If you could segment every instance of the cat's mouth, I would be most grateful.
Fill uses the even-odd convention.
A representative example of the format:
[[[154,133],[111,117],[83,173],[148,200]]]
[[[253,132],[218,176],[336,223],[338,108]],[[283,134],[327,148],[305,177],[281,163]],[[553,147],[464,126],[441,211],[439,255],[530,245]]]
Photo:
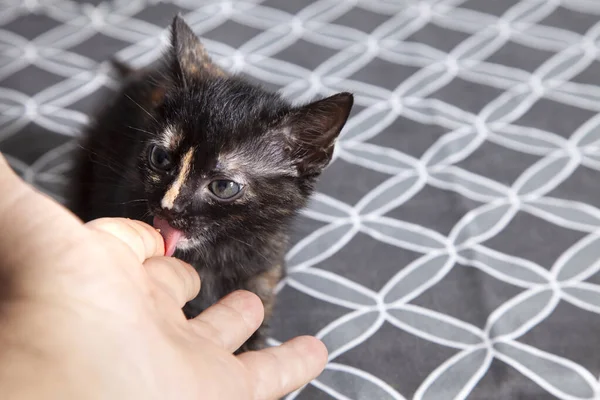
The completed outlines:
[[[153,225],[159,232],[162,236],[164,240],[165,246],[165,256],[169,257],[173,255],[179,243],[186,240],[184,233],[180,230],[175,228],[167,221],[157,216],[155,216],[153,220]]]

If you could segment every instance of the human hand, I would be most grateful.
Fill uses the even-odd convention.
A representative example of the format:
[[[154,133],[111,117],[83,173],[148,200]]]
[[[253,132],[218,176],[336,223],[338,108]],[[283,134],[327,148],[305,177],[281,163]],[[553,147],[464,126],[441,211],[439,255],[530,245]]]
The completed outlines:
[[[263,316],[262,303],[250,292],[234,292],[193,320],[187,321],[180,309],[186,301],[196,296],[201,285],[198,276],[191,266],[173,258],[164,257],[163,239],[152,227],[140,222],[123,219],[100,219],[85,225],[65,209],[21,181],[0,156],[0,236],[0,384],[0,390],[5,398],[16,399],[200,399],[275,399],[299,387],[318,375],[324,367],[327,357],[323,343],[312,337],[296,338],[278,347],[236,356],[231,355],[261,324]]]

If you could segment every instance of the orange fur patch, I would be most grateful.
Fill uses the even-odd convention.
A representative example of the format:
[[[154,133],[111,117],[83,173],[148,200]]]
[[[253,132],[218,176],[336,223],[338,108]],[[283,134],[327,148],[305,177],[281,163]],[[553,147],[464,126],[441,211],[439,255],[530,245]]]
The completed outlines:
[[[165,194],[161,202],[161,207],[168,209],[172,209],[176,200],[179,195],[181,188],[185,182],[190,172],[191,166],[192,157],[194,153],[194,149],[190,148],[183,158],[181,164],[179,173],[177,177]]]

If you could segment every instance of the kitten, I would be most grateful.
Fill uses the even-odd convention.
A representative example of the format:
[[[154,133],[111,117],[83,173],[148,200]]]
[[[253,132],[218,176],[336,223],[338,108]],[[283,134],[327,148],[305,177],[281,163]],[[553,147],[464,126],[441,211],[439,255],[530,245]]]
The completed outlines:
[[[192,264],[201,275],[202,287],[199,296],[184,306],[184,314],[190,319],[227,294],[238,289],[250,290],[260,297],[265,307],[265,323],[238,352],[264,347],[265,330],[274,305],[273,290],[284,274],[284,257],[287,245],[287,231],[293,218],[306,203],[318,177],[331,160],[335,140],[346,122],[353,104],[353,95],[344,92],[303,106],[293,106],[276,94],[268,92],[238,77],[228,75],[211,61],[200,41],[178,15],[171,25],[171,46],[161,65],[145,70],[131,70],[123,64],[119,68],[127,77],[119,94],[108,104],[88,130],[78,156],[72,185],[71,208],[83,221],[110,216],[121,216],[153,223],[165,239],[166,255],[173,255]]]

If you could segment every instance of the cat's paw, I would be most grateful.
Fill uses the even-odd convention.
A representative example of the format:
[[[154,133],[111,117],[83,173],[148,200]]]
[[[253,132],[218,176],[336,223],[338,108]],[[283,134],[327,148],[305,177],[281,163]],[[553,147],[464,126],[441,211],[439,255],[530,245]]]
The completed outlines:
[[[266,339],[264,336],[255,333],[252,337],[245,342],[234,354],[236,355],[241,354],[245,352],[252,351],[258,351],[267,348]]]

